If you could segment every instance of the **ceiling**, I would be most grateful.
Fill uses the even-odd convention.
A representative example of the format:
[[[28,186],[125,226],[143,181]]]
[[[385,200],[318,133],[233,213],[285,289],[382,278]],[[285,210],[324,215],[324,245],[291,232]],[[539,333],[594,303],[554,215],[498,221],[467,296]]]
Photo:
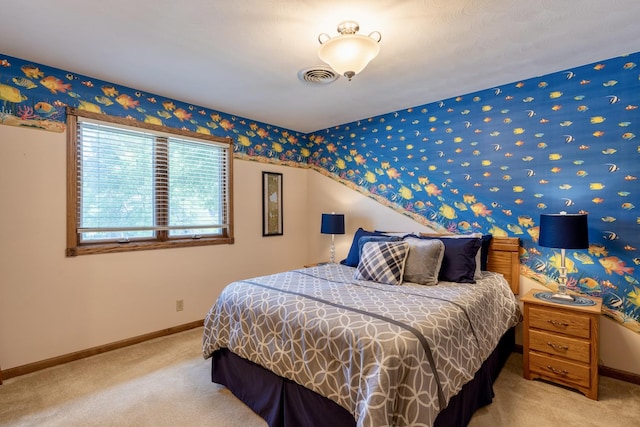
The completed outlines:
[[[306,133],[402,109],[640,51],[640,0],[377,0],[357,1],[251,0],[215,1],[118,0],[102,1],[72,0],[34,0],[1,2],[0,54],[5,54],[215,110]],[[298,73],[305,68],[323,65],[317,55],[319,33],[337,35],[337,24],[345,20],[356,20],[363,35],[376,31],[382,34],[380,55],[351,81],[341,78],[331,84],[315,85],[299,80]]]

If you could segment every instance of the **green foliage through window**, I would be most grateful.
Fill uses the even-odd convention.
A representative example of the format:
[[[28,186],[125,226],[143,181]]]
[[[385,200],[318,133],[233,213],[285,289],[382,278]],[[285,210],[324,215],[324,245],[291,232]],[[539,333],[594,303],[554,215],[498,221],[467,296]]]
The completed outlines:
[[[231,194],[229,180],[232,158],[230,140],[203,140],[181,135],[172,135],[165,131],[149,130],[155,126],[147,125],[140,129],[119,124],[105,123],[84,117],[93,113],[82,113],[76,122],[72,151],[74,162],[75,188],[69,193],[75,196],[74,208],[75,238],[68,247],[76,246],[74,253],[85,245],[111,245],[111,250],[126,250],[125,245],[144,242],[172,242],[201,241],[223,239],[228,243],[232,242],[230,209]]]

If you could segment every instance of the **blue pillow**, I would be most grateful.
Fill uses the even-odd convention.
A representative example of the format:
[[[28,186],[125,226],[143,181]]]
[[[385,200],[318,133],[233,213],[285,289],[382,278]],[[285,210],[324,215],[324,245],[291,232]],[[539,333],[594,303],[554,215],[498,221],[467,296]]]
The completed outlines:
[[[380,236],[384,233],[373,231],[367,231],[362,228],[358,228],[355,234],[349,251],[346,259],[340,261],[340,263],[348,266],[355,267],[359,264],[360,256],[360,250],[358,242],[360,237],[367,236]]]
[[[372,236],[361,236],[358,240],[358,255],[359,261],[362,257],[362,253],[363,247],[367,242],[396,241],[401,241],[402,239],[401,237],[397,236],[377,235]]]
[[[441,239],[445,246],[445,250],[443,259],[438,278],[439,281],[445,281],[463,283],[476,283],[474,277],[476,269],[476,256],[482,245],[482,239],[478,238],[445,238]],[[422,239],[433,239],[438,237],[429,237],[423,236]]]

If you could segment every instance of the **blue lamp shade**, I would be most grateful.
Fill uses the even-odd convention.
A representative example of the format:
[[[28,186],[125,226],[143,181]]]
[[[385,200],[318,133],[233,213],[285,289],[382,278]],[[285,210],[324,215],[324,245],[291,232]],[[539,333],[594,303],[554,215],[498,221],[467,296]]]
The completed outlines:
[[[589,247],[588,235],[587,214],[560,214],[541,214],[539,224],[540,228],[539,233],[539,240],[538,244],[543,247],[566,249],[585,249]]]
[[[344,214],[324,214],[323,212],[321,223],[321,234],[345,234],[344,219]]]

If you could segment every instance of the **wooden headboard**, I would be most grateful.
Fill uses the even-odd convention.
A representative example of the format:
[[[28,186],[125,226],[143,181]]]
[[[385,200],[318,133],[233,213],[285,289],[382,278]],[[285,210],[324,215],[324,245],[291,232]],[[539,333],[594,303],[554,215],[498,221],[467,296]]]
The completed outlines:
[[[490,271],[501,273],[509,283],[512,290],[515,295],[519,294],[520,267],[519,256],[519,238],[515,237],[498,237],[494,236],[491,240],[489,250],[487,265],[487,269]]]
[[[515,237],[500,237],[494,236],[491,240],[488,253],[487,268],[490,271],[501,273],[509,283],[510,287],[515,295],[519,294],[520,267],[519,258],[519,238]],[[425,233],[420,233],[421,236],[431,236],[435,237],[444,235],[445,234]]]

